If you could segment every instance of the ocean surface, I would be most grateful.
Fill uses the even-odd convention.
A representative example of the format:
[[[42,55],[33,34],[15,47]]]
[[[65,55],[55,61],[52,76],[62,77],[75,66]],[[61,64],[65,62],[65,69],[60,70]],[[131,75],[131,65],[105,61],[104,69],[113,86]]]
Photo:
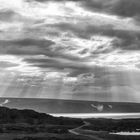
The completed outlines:
[[[110,102],[90,101],[73,100],[53,99],[42,99],[24,98],[0,98],[0,106],[9,107],[7,108],[24,109],[29,109],[37,111],[37,112],[51,114],[55,116],[59,116],[72,117],[77,118],[75,117],[86,118],[96,117],[107,118],[140,118],[140,103],[136,103],[118,102]]]
[[[125,135],[129,136],[131,135],[132,136],[136,136],[140,135],[140,132],[118,132],[116,133],[109,133],[111,134],[120,135],[124,135],[127,136]]]

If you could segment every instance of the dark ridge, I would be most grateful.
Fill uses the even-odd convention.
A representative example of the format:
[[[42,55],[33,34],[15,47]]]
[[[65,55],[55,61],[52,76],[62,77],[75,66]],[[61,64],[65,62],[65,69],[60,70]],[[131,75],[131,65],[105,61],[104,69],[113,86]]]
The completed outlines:
[[[36,124],[34,125],[43,124],[47,124],[64,125],[82,125],[83,123],[84,122],[80,119],[69,118],[61,117],[54,117],[50,115],[43,113],[39,113],[33,110],[27,110],[29,109],[22,110],[14,109],[10,109],[6,107],[0,107],[0,124],[16,124],[20,123],[33,124],[31,125]]]

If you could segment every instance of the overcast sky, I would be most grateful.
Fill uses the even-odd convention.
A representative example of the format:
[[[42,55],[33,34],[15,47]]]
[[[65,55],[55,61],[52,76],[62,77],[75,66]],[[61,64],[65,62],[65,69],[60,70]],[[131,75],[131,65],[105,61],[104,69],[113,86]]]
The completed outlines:
[[[140,0],[0,0],[0,97],[14,97],[47,98],[90,100],[109,101],[140,102],[140,21]]]

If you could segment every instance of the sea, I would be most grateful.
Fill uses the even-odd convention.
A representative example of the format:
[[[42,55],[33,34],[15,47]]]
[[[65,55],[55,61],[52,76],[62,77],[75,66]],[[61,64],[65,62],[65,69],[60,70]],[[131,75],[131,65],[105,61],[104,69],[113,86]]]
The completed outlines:
[[[135,118],[140,118],[140,113],[58,113],[54,114],[50,114],[56,117],[64,117],[79,118],[107,118],[116,119],[120,119]]]

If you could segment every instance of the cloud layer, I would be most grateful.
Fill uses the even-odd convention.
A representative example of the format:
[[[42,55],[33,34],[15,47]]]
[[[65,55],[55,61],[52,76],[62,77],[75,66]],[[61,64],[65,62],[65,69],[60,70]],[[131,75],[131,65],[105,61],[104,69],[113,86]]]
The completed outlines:
[[[119,101],[140,102],[139,98],[140,70],[140,25],[139,21],[140,13],[140,4],[139,0],[59,0],[0,0],[0,65],[1,75],[0,84],[2,97],[25,97],[48,98],[80,99],[85,100]]]

